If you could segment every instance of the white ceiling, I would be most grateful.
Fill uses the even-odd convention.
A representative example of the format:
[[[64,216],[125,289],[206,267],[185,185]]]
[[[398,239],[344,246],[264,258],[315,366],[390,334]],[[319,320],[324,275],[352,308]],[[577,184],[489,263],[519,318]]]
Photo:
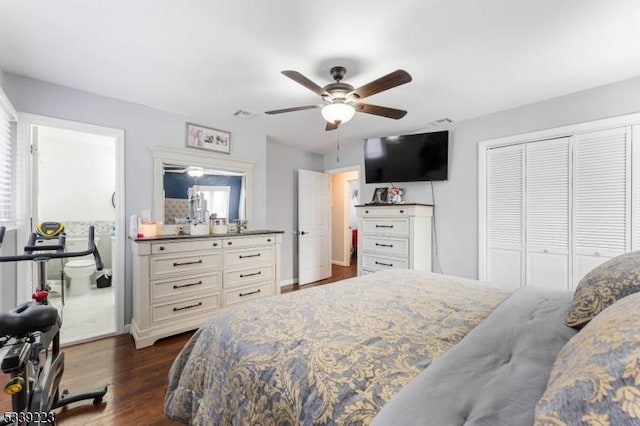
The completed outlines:
[[[640,75],[640,0],[353,0],[337,2],[292,0],[192,0],[179,2],[174,0],[1,0],[0,5],[0,68],[6,71],[190,116],[204,125],[223,127],[251,126],[263,131],[276,141],[319,153],[335,150],[336,132],[325,132],[319,109],[267,117],[263,111],[317,103],[318,96],[279,73],[285,69],[297,70],[322,86],[330,82],[329,67],[342,64],[348,68],[345,81],[357,87],[397,69],[406,69],[414,78],[410,83],[367,98],[367,102],[409,110],[406,117],[398,121],[359,113],[339,130],[340,140],[346,142],[368,137],[411,132],[429,127],[428,122],[445,117],[463,120]],[[245,122],[231,115],[240,108],[261,114]]]

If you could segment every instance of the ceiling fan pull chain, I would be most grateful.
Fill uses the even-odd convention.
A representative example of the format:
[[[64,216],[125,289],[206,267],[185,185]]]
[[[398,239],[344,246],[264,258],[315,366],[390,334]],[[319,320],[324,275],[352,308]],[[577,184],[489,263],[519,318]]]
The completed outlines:
[[[340,155],[340,134],[338,129],[337,138],[337,155],[336,160],[338,164],[340,160],[339,153]]]

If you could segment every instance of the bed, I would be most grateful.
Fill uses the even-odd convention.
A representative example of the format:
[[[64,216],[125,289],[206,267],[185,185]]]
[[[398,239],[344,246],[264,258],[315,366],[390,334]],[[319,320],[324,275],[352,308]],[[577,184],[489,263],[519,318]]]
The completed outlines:
[[[221,311],[196,332],[175,360],[169,375],[169,384],[165,400],[165,413],[172,419],[186,424],[291,425],[304,424],[445,425],[562,424],[562,406],[568,386],[565,375],[559,379],[559,393],[548,395],[557,357],[580,332],[563,322],[576,302],[572,293],[529,288],[514,290],[473,280],[407,270],[391,270],[300,291]],[[616,414],[627,415],[621,407]],[[545,396],[547,408],[540,406]]]

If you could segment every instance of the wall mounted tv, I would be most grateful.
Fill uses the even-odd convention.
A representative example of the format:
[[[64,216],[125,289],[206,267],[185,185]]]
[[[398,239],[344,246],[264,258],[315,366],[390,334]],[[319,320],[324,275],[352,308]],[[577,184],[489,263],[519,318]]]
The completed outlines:
[[[426,133],[366,139],[364,145],[365,173],[366,183],[387,183],[421,181],[438,181],[447,180],[448,174],[448,131]]]

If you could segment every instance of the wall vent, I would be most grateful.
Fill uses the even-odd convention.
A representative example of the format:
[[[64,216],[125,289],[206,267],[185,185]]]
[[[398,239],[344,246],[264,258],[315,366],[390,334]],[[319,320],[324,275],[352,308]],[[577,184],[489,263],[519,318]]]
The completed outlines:
[[[233,116],[243,119],[248,120],[254,118],[258,116],[258,114],[250,111],[240,109],[232,114],[235,115]]]
[[[454,121],[450,118],[447,117],[439,119],[427,123],[433,126],[439,126],[448,124],[453,122]]]

